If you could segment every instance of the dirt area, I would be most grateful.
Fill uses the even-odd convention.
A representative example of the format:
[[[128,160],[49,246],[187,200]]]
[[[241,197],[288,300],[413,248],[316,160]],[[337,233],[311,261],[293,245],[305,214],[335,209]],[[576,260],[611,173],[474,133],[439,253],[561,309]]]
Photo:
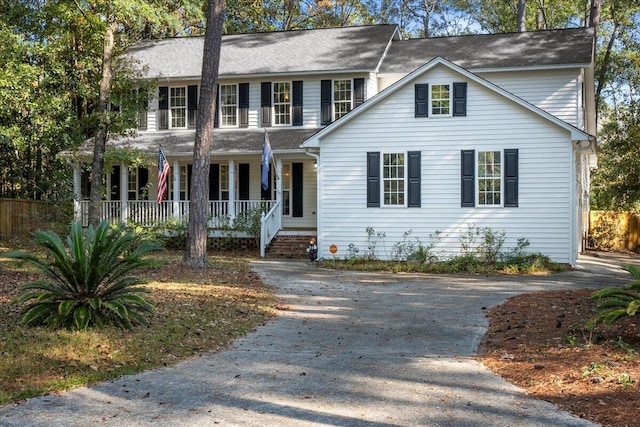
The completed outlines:
[[[592,290],[549,291],[517,296],[490,310],[488,314],[490,326],[482,344],[479,360],[487,367],[507,380],[525,389],[529,395],[552,402],[580,417],[607,426],[638,426],[640,418],[640,318],[625,318],[610,329],[602,328],[589,332],[584,327],[585,322],[596,313],[595,302],[590,299]]]

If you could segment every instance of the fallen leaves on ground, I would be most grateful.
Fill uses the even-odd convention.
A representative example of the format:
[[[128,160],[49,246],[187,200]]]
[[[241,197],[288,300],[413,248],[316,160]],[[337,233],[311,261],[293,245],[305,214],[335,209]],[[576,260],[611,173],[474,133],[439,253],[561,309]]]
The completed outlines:
[[[584,329],[585,322],[596,313],[596,303],[589,297],[593,291],[587,289],[574,291],[546,291],[512,297],[503,304],[490,310],[488,316],[490,325],[480,350],[479,359],[484,365],[507,380],[523,388],[531,396],[549,401],[578,416],[608,426],[637,426],[640,418],[640,318],[625,318],[610,328],[600,327],[591,332]]]

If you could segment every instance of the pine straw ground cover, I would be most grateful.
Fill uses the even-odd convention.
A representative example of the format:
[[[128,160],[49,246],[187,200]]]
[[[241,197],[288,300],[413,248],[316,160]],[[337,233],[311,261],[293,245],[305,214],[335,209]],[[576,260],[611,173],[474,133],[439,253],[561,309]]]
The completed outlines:
[[[19,322],[20,308],[11,302],[20,293],[19,286],[37,277],[34,271],[13,261],[0,258],[0,404],[33,396],[45,394],[149,369],[174,364],[181,360],[207,352],[218,351],[236,338],[245,334],[275,314],[276,302],[271,292],[248,267],[247,258],[240,256],[225,257],[211,256],[212,267],[204,270],[187,269],[180,264],[181,254],[162,253],[151,256],[157,264],[134,272],[136,276],[148,279],[149,298],[157,310],[146,327],[137,327],[130,331],[114,327],[77,332],[57,331],[41,327],[35,328],[21,326]],[[7,249],[0,247],[0,254]]]
[[[584,330],[584,323],[596,313],[595,302],[590,299],[592,290],[572,291],[548,291],[512,297],[503,304],[490,310],[488,314],[490,325],[481,348],[479,359],[484,365],[507,380],[525,389],[529,395],[552,402],[580,417],[608,426],[640,426],[640,318],[625,318],[610,328],[599,328],[591,332]]]

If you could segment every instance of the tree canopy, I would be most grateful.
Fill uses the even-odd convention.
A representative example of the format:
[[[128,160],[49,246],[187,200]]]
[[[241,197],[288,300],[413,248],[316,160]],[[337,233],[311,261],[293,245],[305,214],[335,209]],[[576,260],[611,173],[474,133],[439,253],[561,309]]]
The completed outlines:
[[[147,101],[145,96],[131,97],[132,88],[145,87],[130,68],[125,66],[122,54],[131,44],[144,39],[205,34],[204,2],[168,0],[88,0],[72,1],[30,0],[0,0],[0,185],[0,196],[50,200],[69,200],[71,196],[71,175],[67,165],[56,155],[61,151],[73,148],[102,131],[104,138],[122,131],[133,124],[138,104]],[[524,16],[524,30],[535,30],[587,26],[594,15],[593,10],[597,4],[598,27],[596,85],[600,127],[600,169],[595,173],[593,207],[617,209],[639,208],[640,194],[616,194],[623,187],[608,184],[619,166],[612,151],[629,150],[629,155],[637,156],[639,142],[632,137],[637,115],[635,106],[639,87],[639,29],[640,1],[634,0],[578,0],[378,0],[226,0],[222,30],[225,34],[385,23],[398,24],[404,37],[417,37],[518,31],[518,16]],[[109,57],[105,55],[105,44],[112,37],[112,77],[104,76]],[[617,145],[623,138],[627,144]]]

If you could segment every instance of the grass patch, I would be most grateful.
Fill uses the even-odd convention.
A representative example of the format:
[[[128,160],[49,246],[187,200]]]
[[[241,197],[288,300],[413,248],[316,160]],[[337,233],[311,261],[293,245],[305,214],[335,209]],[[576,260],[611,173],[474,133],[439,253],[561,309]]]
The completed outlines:
[[[0,404],[92,383],[153,368],[171,365],[196,355],[221,349],[274,315],[276,300],[269,290],[249,268],[247,257],[226,258],[215,256],[209,257],[213,267],[203,270],[190,270],[180,264],[181,254],[165,253],[150,256],[154,262],[153,266],[137,270],[133,274],[148,280],[149,298],[157,312],[148,318],[150,325],[127,330],[115,327],[77,331],[54,330],[44,327],[26,327],[19,324],[20,308],[11,301],[22,292],[19,288],[21,284],[36,277],[36,273],[23,263],[5,260],[0,261]]]

